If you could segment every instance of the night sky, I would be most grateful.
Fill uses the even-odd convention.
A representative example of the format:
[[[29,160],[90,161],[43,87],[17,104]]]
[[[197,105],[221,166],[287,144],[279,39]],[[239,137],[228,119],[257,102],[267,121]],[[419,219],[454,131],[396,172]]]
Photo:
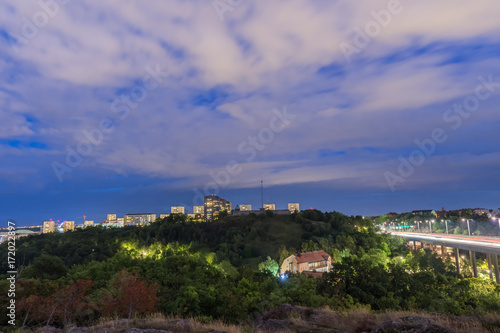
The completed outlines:
[[[108,213],[170,213],[170,206],[183,204],[190,213],[193,205],[200,205],[204,194],[216,193],[234,203],[260,207],[260,180],[264,181],[264,200],[284,209],[289,202],[299,202],[302,209],[314,208],[356,215],[375,215],[419,209],[456,209],[466,207],[499,208],[500,126],[500,2],[483,0],[347,1],[255,0],[175,1],[3,0],[0,7],[0,227],[10,218],[20,225],[38,225],[46,219],[83,221],[83,216],[101,223]]]

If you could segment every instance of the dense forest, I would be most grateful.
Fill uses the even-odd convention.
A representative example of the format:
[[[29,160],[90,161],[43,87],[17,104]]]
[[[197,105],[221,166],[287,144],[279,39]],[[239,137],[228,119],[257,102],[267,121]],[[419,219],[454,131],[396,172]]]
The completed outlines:
[[[394,310],[422,310],[457,315],[481,314],[500,311],[500,285],[483,278],[471,278],[466,269],[464,275],[458,275],[450,259],[444,261],[428,251],[410,252],[402,239],[377,232],[372,220],[333,212],[324,213],[316,210],[307,210],[287,216],[275,216],[271,211],[265,214],[233,217],[227,216],[213,223],[198,223],[171,216],[145,227],[127,227],[119,229],[107,229],[97,226],[62,234],[56,233],[25,237],[17,241],[16,326],[51,325],[61,327],[72,325],[91,325],[102,317],[135,318],[158,312],[208,321],[219,319],[229,322],[239,322],[254,318],[265,311],[285,303],[314,307],[329,307],[337,310],[363,308],[375,311]],[[276,275],[277,269],[284,259],[297,251],[311,251],[321,249],[332,255],[333,270],[317,279],[304,274]],[[8,290],[6,265],[1,266],[1,290]],[[0,306],[5,309],[8,304],[7,292],[0,294]],[[2,243],[1,262],[7,262],[7,246]],[[7,326],[8,316],[0,319],[0,326]]]

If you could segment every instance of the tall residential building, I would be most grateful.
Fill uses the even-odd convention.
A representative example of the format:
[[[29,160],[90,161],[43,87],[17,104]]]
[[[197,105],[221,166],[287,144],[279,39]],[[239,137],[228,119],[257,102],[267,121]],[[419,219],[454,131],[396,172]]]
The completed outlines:
[[[145,214],[128,214],[124,215],[124,225],[127,226],[133,225],[136,226],[143,226],[156,221],[156,214],[152,214],[148,213]]]
[[[49,221],[45,221],[43,222],[42,231],[43,234],[48,233],[54,232],[55,230],[55,222],[51,220]]]
[[[252,206],[247,204],[242,205],[238,206],[240,207],[240,211],[248,211],[252,210]]]
[[[293,212],[298,211],[296,212],[300,212],[299,205],[299,203],[289,203],[288,206],[288,210],[293,213]]]
[[[84,227],[92,226],[94,225],[94,221],[89,220],[85,220],[87,221],[84,221]]]
[[[117,220],[117,215],[115,214],[107,214],[107,221],[109,222],[113,222]]]
[[[264,210],[276,210],[275,208],[275,204],[267,203],[269,204],[264,204]]]
[[[63,224],[63,228],[64,232],[70,231],[74,231],[75,227],[75,222],[73,221],[64,221]]]
[[[204,215],[204,206],[193,206],[193,214],[197,214]]]
[[[231,211],[231,202],[230,202],[215,195],[204,196],[204,221],[209,222],[214,221],[217,216],[223,211],[227,211],[230,215]]]
[[[180,206],[172,206],[171,209],[171,214],[184,214],[185,212],[184,207]]]

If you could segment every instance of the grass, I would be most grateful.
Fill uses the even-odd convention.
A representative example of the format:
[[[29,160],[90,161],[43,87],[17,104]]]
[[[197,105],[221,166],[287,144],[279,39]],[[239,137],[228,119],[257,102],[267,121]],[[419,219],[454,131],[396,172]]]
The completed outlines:
[[[301,307],[293,307],[293,310],[286,315],[278,309],[272,312],[276,318],[289,324],[290,328],[286,330],[272,330],[277,333],[334,332],[342,332],[351,333],[368,332],[385,322],[408,316],[426,318],[438,325],[445,327],[456,333],[478,333],[495,332],[500,333],[500,316],[495,314],[461,317],[414,311],[393,311],[378,313],[365,309],[355,309],[343,312],[332,310],[328,308],[316,309]],[[164,330],[182,333],[207,333],[213,330],[231,333],[248,333],[252,332],[261,333],[270,332],[259,329],[255,322],[237,325],[229,324],[219,320],[211,321],[205,321],[194,318],[185,319],[159,314],[154,314],[145,318],[135,319],[126,319],[110,318],[102,319],[94,326],[90,327],[89,333],[108,329],[110,333],[121,333],[130,328]]]

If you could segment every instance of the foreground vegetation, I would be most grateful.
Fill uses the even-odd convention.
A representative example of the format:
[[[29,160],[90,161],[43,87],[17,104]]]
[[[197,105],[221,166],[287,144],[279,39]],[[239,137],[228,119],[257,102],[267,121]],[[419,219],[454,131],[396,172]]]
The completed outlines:
[[[363,309],[354,309],[343,311],[335,311],[326,308],[320,309],[314,309],[303,307],[289,307],[285,306],[267,312],[256,320],[235,324],[231,324],[218,320],[214,320],[209,322],[194,318],[185,319],[156,313],[143,318],[131,319],[115,319],[103,318],[94,325],[78,332],[84,333],[105,332],[140,332],[148,329],[169,331],[181,333],[203,333],[212,332],[243,333],[253,332],[258,333],[270,332],[277,333],[308,332],[343,332],[347,333],[370,332],[387,332],[390,326],[396,326],[398,332],[402,332],[404,328],[430,332],[444,332],[435,328],[444,328],[455,333],[473,333],[500,332],[500,321],[497,315],[484,315],[464,317],[460,317],[430,313],[402,311],[387,311],[383,313],[377,313]],[[31,330],[38,333],[47,332],[46,328],[32,328]],[[55,333],[52,327],[51,332]]]
[[[220,320],[227,323],[238,323],[254,319],[284,303],[315,308],[327,307],[339,311],[358,309],[381,311],[429,311],[453,315],[500,313],[500,286],[488,280],[458,275],[450,260],[444,262],[429,252],[409,253],[402,239],[376,233],[372,221],[359,217],[349,217],[336,212],[323,213],[313,209],[289,216],[275,216],[271,213],[241,217],[227,217],[214,223],[199,223],[165,219],[143,228],[106,229],[95,227],[64,234],[48,234],[19,240],[16,257],[20,265],[16,291],[17,309],[16,326],[51,326],[91,325],[106,317],[133,319],[159,312],[167,316],[193,317],[204,323]],[[322,249],[331,255],[335,263],[332,271],[316,279],[302,274],[290,275],[283,279],[275,275],[277,265],[297,250],[307,251]],[[1,276],[1,290],[8,290],[6,276]],[[0,306],[7,306],[6,292],[0,296]],[[6,262],[6,252],[4,247],[0,254],[2,262]],[[8,318],[0,318],[0,324],[6,327]]]

